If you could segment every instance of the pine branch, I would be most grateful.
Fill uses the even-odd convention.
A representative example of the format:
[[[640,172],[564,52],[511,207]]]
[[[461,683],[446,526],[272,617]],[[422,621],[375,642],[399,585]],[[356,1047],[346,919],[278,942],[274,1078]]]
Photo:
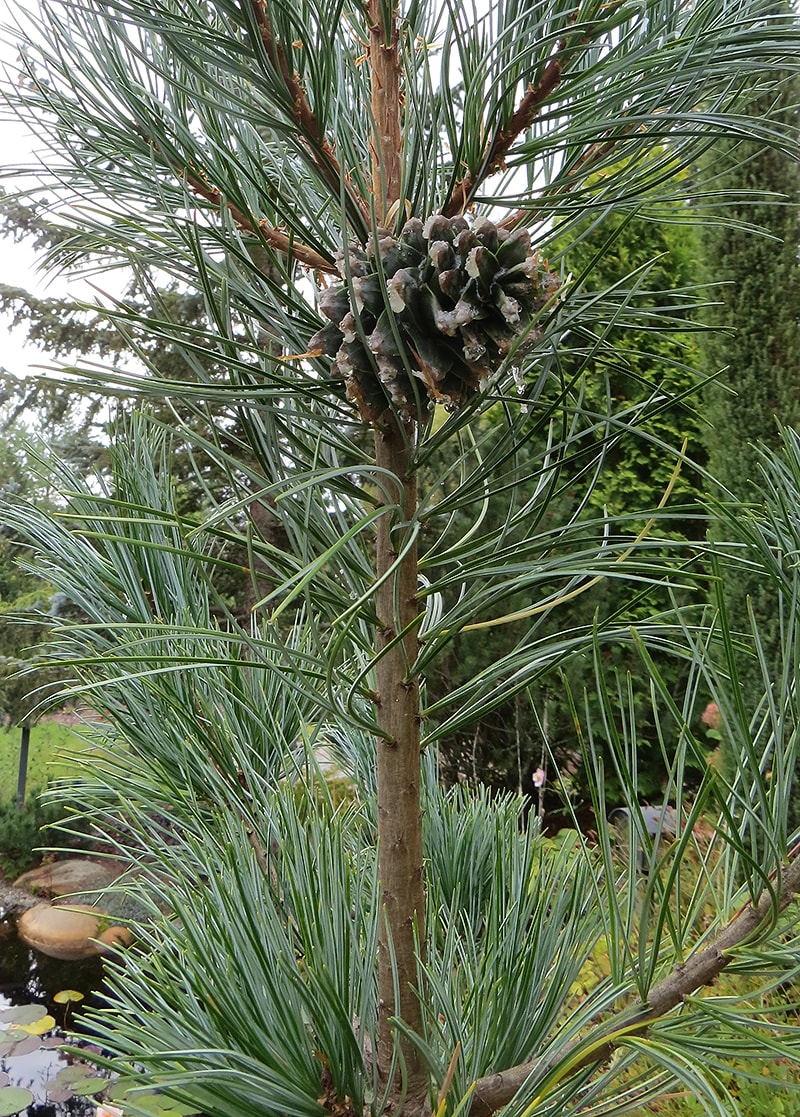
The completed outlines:
[[[316,271],[338,275],[337,269],[331,260],[326,258],[304,243],[296,240],[263,219],[257,222],[233,203],[224,199],[222,192],[207,181],[202,172],[179,166],[163,152],[159,144],[148,135],[140,133],[153,152],[159,155],[171,169],[195,194],[208,202],[218,210],[226,209],[240,230],[260,237],[276,252],[295,260]]]
[[[622,1009],[598,1026],[599,1035],[594,1043],[590,1037],[581,1038],[547,1058],[532,1060],[476,1081],[470,1117],[488,1117],[508,1103],[533,1075],[540,1081],[559,1065],[569,1060],[569,1073],[573,1074],[584,1067],[606,1061],[628,1037],[645,1032],[650,1025],[676,1007],[694,991],[712,984],[733,960],[735,948],[753,940],[768,921],[773,925],[776,917],[800,894],[800,857],[794,855],[781,874],[779,891],[767,890],[756,904],[751,902],[741,909],[708,946],[675,966],[668,976],[651,989],[648,1000],[631,1013],[629,1008]],[[585,1051],[570,1060],[570,1055],[581,1046]]]
[[[356,196],[350,188],[347,175],[342,169],[334,153],[333,148],[324,135],[297,73],[289,63],[283,46],[274,35],[265,0],[250,0],[250,6],[259,31],[262,44],[271,62],[281,75],[291,104],[290,114],[321,176],[336,197],[341,193],[343,183],[349,219],[361,235],[366,236],[369,226],[369,208],[362,198]]]
[[[290,237],[264,220],[255,222],[245,213],[232,203],[224,200],[220,191],[207,183],[196,173],[186,170],[178,172],[194,193],[208,201],[218,209],[226,208],[240,229],[262,237],[275,252],[282,253],[315,270],[331,274],[339,274],[333,263],[308,246]]]
[[[560,181],[551,196],[566,197],[576,186],[585,181],[593,166],[611,153],[620,141],[630,135],[640,125],[631,123],[617,135],[593,143],[587,148],[567,174],[564,181]],[[523,224],[528,224],[541,218],[543,214],[541,207],[535,210],[520,208],[511,213],[498,223],[500,227],[512,230]]]
[[[463,212],[469,204],[475,192],[483,181],[504,168],[505,157],[516,139],[531,125],[542,105],[561,80],[565,62],[562,56],[566,48],[566,39],[558,42],[555,52],[547,64],[538,83],[529,85],[526,93],[506,127],[498,129],[488,147],[479,170],[474,176],[470,171],[456,185],[443,211],[446,216],[451,217]]]

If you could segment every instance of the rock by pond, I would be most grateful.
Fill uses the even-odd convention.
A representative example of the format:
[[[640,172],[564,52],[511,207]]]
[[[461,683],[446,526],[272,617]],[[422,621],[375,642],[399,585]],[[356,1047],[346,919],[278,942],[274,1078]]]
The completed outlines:
[[[30,871],[22,874],[14,883],[13,887],[40,896],[58,897],[101,890],[107,887],[122,874],[123,867],[119,862],[110,860],[94,860],[87,858],[73,858],[45,863]]]
[[[57,1049],[68,1038],[58,1026],[72,1028],[79,1015],[79,1007],[65,1000],[64,990],[81,990],[86,1002],[91,1001],[93,991],[101,989],[103,978],[102,958],[98,955],[84,961],[66,962],[45,956],[29,947],[17,936],[14,918],[0,919],[0,1073],[0,1087],[3,1091],[0,1112],[7,1112],[14,1103],[14,1090],[27,1092],[31,1097],[25,1104],[25,1117],[93,1117],[96,1104],[94,1097],[76,1095],[74,1090],[65,1090],[61,1075],[75,1073],[73,1068],[79,1061]],[[30,1034],[23,1030],[14,1030],[15,1017],[8,1015],[18,1007],[40,1005],[38,1011],[51,1017],[55,1027],[44,1035]],[[92,1071],[87,1069],[82,1072],[85,1079]]]
[[[23,941],[38,951],[56,959],[71,961],[89,957],[106,952],[110,947],[131,945],[132,937],[126,928],[114,925],[105,908],[92,903],[94,896],[110,885],[122,872],[123,866],[117,861],[106,859],[75,858],[47,863],[22,875],[14,882],[11,900],[16,900],[15,911],[20,912],[16,930]],[[26,895],[35,894],[41,901],[28,904],[19,901],[19,893]],[[56,903],[41,902],[43,896],[56,897]]]
[[[100,948],[128,933],[127,928],[107,925],[114,921],[90,903],[97,893],[97,879],[87,893],[61,898],[54,904],[40,902],[42,892],[57,897],[61,872],[48,873],[38,898],[0,882],[0,1117],[23,1114],[27,1117],[119,1117],[134,1108],[155,1117],[191,1117],[196,1111],[152,1089],[142,1095],[140,1082],[107,1075],[92,1065],[92,1059],[102,1054],[89,1036],[81,1040],[81,1005],[102,1003],[103,956],[92,946],[91,956],[72,961],[62,953],[57,958],[27,944],[18,932],[18,924],[26,921],[41,944],[40,934],[52,934],[52,920],[62,921],[72,907],[79,909],[72,914],[84,921],[71,927],[70,934],[80,933],[82,953],[91,938],[101,939]],[[116,918],[146,919],[147,910],[137,906],[130,896],[103,897],[120,914]],[[76,879],[68,869],[69,888],[84,887],[89,877]],[[67,1039],[74,1050],[67,1052],[60,1049]]]
[[[94,1117],[98,1096],[109,1083],[79,1057],[59,1050],[75,1026],[80,1027],[80,1005],[93,1002],[103,983],[102,951],[111,942],[131,941],[128,929],[108,926],[113,921],[91,901],[121,873],[120,862],[78,858],[46,864],[18,879],[13,886],[0,882],[0,1117],[23,1108],[27,1117]],[[55,903],[43,902],[44,895],[58,898]]]
[[[17,924],[17,932],[24,942],[50,957],[67,961],[74,961],[107,952],[111,947],[131,945],[132,935],[126,927],[110,925],[107,914],[100,909],[83,904],[59,904],[41,903],[20,914]]]

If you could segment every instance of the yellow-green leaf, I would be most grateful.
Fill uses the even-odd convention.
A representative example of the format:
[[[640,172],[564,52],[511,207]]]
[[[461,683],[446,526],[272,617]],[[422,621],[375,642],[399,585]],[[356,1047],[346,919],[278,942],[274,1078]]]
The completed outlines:
[[[0,1117],[9,1117],[27,1108],[35,1100],[33,1095],[28,1089],[8,1086],[0,1088]]]
[[[84,994],[76,990],[70,989],[66,989],[58,992],[54,995],[53,1000],[55,1003],[64,1004],[71,1002],[77,1002],[84,999]]]
[[[32,1036],[39,1036],[50,1030],[56,1026],[56,1020],[47,1013],[39,1019],[26,1024],[20,1023],[12,1023],[9,1030],[16,1030],[23,1031]]]

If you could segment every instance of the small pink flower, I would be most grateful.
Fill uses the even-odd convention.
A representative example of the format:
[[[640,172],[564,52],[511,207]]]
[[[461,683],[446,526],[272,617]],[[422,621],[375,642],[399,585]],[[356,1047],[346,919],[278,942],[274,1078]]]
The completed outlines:
[[[532,775],[532,782],[537,789],[541,789],[545,783],[546,777],[545,771],[540,767],[535,770]]]
[[[710,702],[704,710],[701,716],[701,722],[711,729],[718,730],[720,727],[722,719],[721,712],[716,702]]]
[[[100,1105],[96,1107],[95,1117],[123,1117],[123,1110],[117,1107],[108,1105]]]

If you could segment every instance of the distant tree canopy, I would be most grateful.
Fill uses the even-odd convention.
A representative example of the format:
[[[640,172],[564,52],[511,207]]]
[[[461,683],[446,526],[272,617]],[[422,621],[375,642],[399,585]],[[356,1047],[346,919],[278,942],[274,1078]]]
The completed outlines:
[[[31,553],[17,531],[0,521],[0,721],[20,722],[44,695],[33,693],[52,682],[48,673],[41,671],[21,675],[20,671],[31,664],[37,655],[37,647],[48,633],[49,626],[45,618],[54,595],[54,588],[38,577],[24,570],[21,561]],[[7,402],[0,406],[0,500],[34,499],[43,509],[49,505],[46,489],[36,483],[36,472],[26,440],[31,434],[20,423],[9,420],[8,412],[15,409],[8,401],[12,391],[1,392]]]
[[[706,438],[709,470],[718,483],[714,496],[731,492],[760,506],[765,497],[765,476],[758,446],[782,447],[780,425],[796,429],[800,423],[800,221],[800,163],[795,156],[773,150],[754,140],[723,142],[704,164],[704,173],[714,189],[723,191],[725,199],[700,226],[705,279],[713,285],[713,302],[704,313],[714,331],[703,335],[702,353],[705,372],[715,378],[705,392]],[[766,686],[773,687],[781,671],[782,619],[775,611],[773,603],[746,565],[733,560],[721,567],[723,596],[729,626],[742,647],[738,661],[739,685],[748,714],[755,716]],[[769,112],[788,122],[796,116],[800,82],[787,74],[777,91],[754,100],[751,111],[755,120]],[[766,658],[762,664],[752,655],[754,626]],[[712,522],[711,535],[719,535]]]

